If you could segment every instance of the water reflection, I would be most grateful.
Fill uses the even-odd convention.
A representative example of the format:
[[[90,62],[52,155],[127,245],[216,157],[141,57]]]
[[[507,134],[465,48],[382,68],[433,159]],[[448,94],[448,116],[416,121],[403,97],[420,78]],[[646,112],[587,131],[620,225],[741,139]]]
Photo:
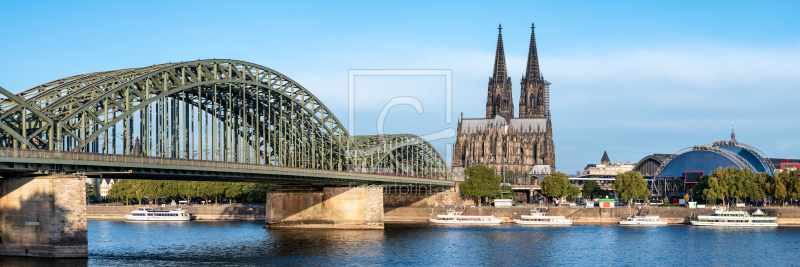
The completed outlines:
[[[73,264],[98,266],[132,266],[149,265],[170,266],[205,265],[449,265],[678,265],[795,265],[794,257],[800,246],[800,227],[760,228],[725,228],[678,226],[647,227],[608,225],[577,225],[562,227],[521,226],[517,225],[480,226],[396,225],[388,224],[385,230],[265,230],[260,222],[157,222],[135,223],[120,221],[89,221],[89,260]],[[33,261],[21,260],[12,265],[23,266]],[[68,262],[48,265],[70,266]]]

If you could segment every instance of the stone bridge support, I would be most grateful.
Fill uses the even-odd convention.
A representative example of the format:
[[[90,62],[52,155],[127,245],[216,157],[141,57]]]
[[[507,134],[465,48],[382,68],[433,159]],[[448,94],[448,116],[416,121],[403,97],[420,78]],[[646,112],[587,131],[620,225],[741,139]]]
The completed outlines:
[[[384,229],[384,217],[383,188],[378,186],[355,186],[351,187],[326,187],[319,191],[281,191],[268,193],[266,204],[266,228],[318,228],[341,229]]]
[[[66,175],[52,175],[26,178],[0,178],[0,256],[19,256],[61,258],[83,258],[88,257],[87,225],[85,197],[85,177]]]

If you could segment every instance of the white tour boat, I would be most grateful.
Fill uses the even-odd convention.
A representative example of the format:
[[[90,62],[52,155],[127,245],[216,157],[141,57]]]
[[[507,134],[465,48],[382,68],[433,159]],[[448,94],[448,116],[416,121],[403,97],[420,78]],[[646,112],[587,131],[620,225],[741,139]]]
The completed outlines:
[[[501,224],[502,220],[491,215],[485,216],[478,216],[462,215],[466,208],[463,206],[455,208],[449,208],[446,215],[437,215],[437,219],[430,219],[430,223],[443,224],[465,224],[474,225],[497,224]]]
[[[563,216],[547,216],[546,213],[539,210],[531,210],[531,215],[522,215],[520,219],[516,219],[513,221],[517,224],[526,225],[571,225],[573,220],[567,219]]]
[[[153,210],[150,208],[143,207],[139,207],[138,209],[131,212],[131,215],[125,215],[126,220],[139,221],[189,221],[191,218],[190,214],[185,210],[181,208],[174,210]]]
[[[634,216],[630,217],[625,220],[619,221],[620,226],[621,225],[667,225],[667,221],[664,219],[660,219],[659,216]]]
[[[618,222],[621,225],[667,225],[668,223],[666,219],[662,219],[657,216],[648,216],[649,208],[646,206],[639,208],[638,214],[627,218],[627,219]]]
[[[714,212],[706,216],[697,216],[695,219],[691,220],[692,225],[701,226],[728,226],[747,227],[760,226],[773,227],[778,226],[778,222],[773,222],[778,218],[775,216],[766,216],[766,214],[759,209],[755,212],[752,215],[745,211],[729,211],[724,208],[714,208]]]

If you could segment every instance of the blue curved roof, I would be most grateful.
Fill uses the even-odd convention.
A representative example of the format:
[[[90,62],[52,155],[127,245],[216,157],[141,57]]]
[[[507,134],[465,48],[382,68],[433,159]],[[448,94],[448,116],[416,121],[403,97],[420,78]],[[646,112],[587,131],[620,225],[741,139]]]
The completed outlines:
[[[696,150],[694,151],[686,152],[672,159],[664,168],[661,172],[658,177],[661,178],[684,177],[684,172],[689,171],[703,171],[705,175],[709,175],[719,167],[724,167],[722,168],[733,166],[741,169],[744,166],[738,166],[735,162],[720,154],[715,152],[704,150]],[[731,147],[735,149],[739,147]]]
[[[766,166],[759,160],[758,156],[754,154],[749,150],[745,149],[741,147],[733,146],[717,146],[720,148],[725,149],[737,154],[742,157],[746,160],[755,168],[754,172],[766,172],[771,175],[773,175],[772,170],[769,170],[770,167]]]

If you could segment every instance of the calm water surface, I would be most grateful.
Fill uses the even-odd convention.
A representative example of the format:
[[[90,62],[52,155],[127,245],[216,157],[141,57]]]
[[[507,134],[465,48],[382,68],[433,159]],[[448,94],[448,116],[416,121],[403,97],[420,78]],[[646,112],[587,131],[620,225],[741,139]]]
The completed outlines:
[[[497,226],[459,226],[389,225],[383,230],[265,230],[260,222],[153,222],[89,221],[89,261],[73,262],[79,265],[104,266],[271,265],[489,265],[590,265],[595,266],[644,265],[689,266],[800,265],[800,227],[756,228],[722,228],[679,226],[646,227],[609,225],[579,225],[555,227],[523,226],[508,224]],[[26,263],[43,263],[30,260],[18,260],[14,265],[31,265]],[[62,266],[71,264],[59,262]]]

